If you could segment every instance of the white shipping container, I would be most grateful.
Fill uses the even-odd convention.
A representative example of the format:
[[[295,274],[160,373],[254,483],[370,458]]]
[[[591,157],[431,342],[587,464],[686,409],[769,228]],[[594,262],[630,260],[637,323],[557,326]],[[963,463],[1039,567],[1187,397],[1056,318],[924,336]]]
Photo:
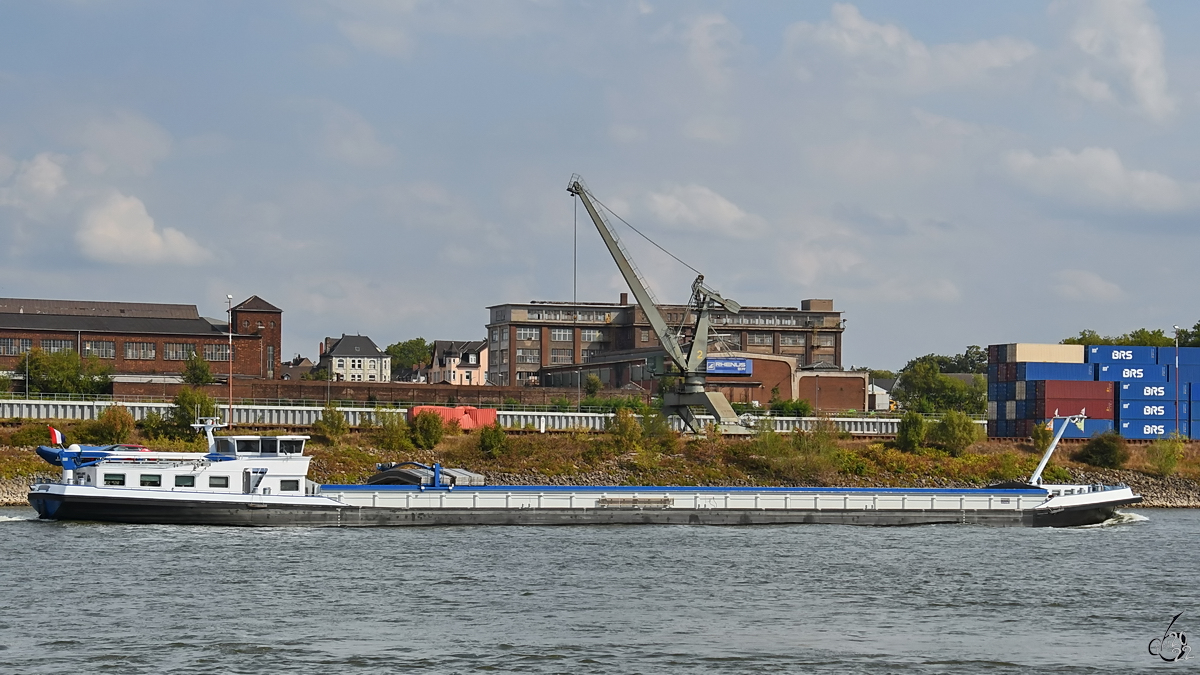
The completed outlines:
[[[1085,363],[1085,349],[1083,345],[1042,344],[1037,343],[1017,343],[1013,344],[1002,345],[1001,352],[1002,362],[1010,363],[1015,362],[1072,363]]]
[[[987,418],[989,421],[993,421],[997,419],[997,401],[988,401],[987,406]]]
[[[1021,380],[1015,382],[1015,400],[1022,401],[1026,399],[1026,381]]]

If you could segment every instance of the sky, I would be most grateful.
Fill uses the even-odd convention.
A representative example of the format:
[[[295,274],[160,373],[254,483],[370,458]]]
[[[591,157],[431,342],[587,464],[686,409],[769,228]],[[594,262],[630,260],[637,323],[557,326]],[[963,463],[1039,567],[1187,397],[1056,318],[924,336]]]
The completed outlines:
[[[564,188],[574,172],[613,211],[705,275],[707,284],[744,305],[797,306],[805,298],[832,298],[846,320],[843,364],[894,369],[916,356],[1004,342],[1056,342],[1087,328],[1106,334],[1197,323],[1200,246],[1200,137],[1194,131],[1200,111],[1200,3],[1103,0],[999,3],[905,2],[340,1],[159,3],[128,0],[0,3],[0,296],[195,304],[205,316],[223,317],[227,297],[260,296],[283,309],[283,354],[314,357],[323,336],[367,334],[381,346],[407,339],[483,339],[488,305],[553,299],[616,302],[625,285],[591,223]],[[619,232],[661,301],[685,302],[694,274],[618,224]]]

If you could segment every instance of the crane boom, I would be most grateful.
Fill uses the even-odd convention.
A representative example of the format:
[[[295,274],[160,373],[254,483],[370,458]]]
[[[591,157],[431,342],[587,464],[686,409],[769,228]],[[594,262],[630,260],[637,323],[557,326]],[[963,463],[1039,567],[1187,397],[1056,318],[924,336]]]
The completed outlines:
[[[579,175],[575,173],[569,182],[568,191],[580,199],[669,358],[673,361],[683,374],[683,383],[679,391],[663,391],[663,411],[665,415],[677,414],[694,433],[701,434],[701,424],[692,411],[691,406],[703,406],[713,415],[723,434],[743,434],[747,431],[722,393],[706,391],[705,361],[710,324],[709,315],[711,309],[721,307],[732,313],[739,313],[741,305],[725,298],[704,284],[704,275],[699,275],[693,283],[690,306],[696,317],[691,343],[686,352],[658,309],[659,304],[611,225],[597,206],[597,202]]]

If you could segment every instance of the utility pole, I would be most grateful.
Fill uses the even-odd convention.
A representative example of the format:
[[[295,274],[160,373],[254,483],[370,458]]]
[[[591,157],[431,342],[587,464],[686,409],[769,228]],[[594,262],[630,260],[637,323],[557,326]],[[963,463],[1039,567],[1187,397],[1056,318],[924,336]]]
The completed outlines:
[[[1175,333],[1175,368],[1173,378],[1175,381],[1175,434],[1182,436],[1180,425],[1179,396],[1179,336],[1180,326],[1173,326]]]
[[[229,364],[228,385],[228,410],[227,425],[231,427],[233,423],[233,349],[232,337],[235,326],[232,316],[232,295],[227,295],[228,333],[228,360]]]

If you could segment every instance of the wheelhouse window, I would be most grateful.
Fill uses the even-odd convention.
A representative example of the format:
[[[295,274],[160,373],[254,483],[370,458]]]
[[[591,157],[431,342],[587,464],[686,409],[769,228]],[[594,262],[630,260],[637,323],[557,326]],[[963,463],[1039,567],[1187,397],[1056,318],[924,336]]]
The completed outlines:
[[[208,482],[209,488],[229,488],[229,476],[210,476]]]
[[[260,452],[267,454],[277,454],[278,450],[278,439],[274,438],[261,438],[261,448]]]
[[[140,486],[145,487],[160,487],[162,483],[162,478],[160,474],[140,474]]]
[[[299,491],[299,479],[286,479],[280,481],[280,491]]]
[[[285,454],[301,454],[303,450],[304,442],[303,440],[280,440],[280,453]]]
[[[104,485],[115,486],[125,486],[125,474],[121,473],[107,473],[103,475]]]
[[[184,487],[191,488],[195,487],[195,482],[196,476],[192,475],[176,475],[174,478],[174,483],[175,487]]]
[[[260,452],[260,448],[259,439],[237,439],[236,444],[238,453],[256,453]]]
[[[235,453],[235,448],[233,439],[227,438],[215,438],[215,453],[222,454],[231,455]]]

